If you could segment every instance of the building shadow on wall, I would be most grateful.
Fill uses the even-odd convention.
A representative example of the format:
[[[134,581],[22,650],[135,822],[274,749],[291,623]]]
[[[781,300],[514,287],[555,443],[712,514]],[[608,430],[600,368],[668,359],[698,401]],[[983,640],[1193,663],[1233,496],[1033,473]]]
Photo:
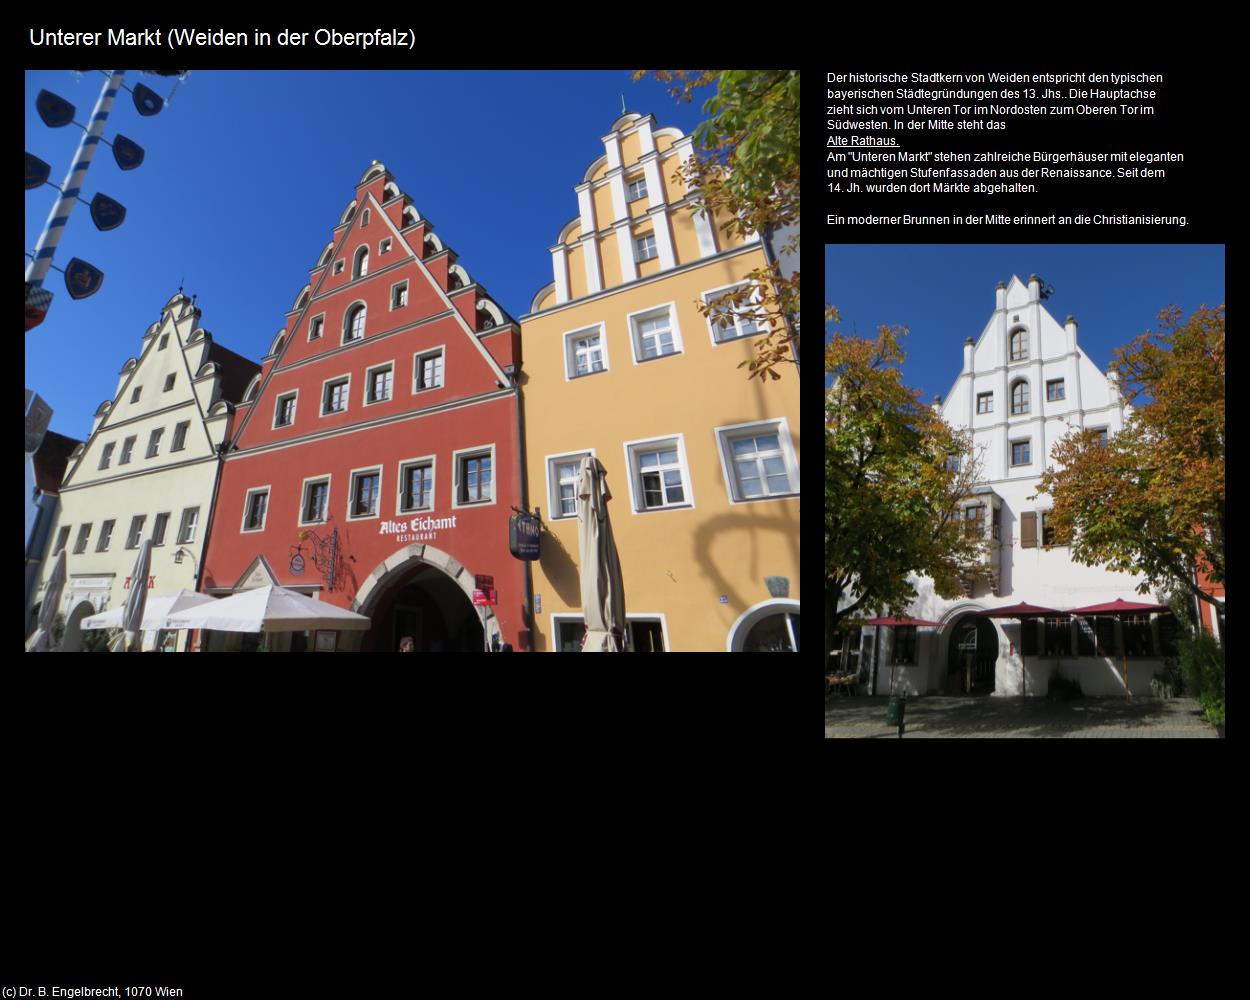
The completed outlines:
[[[540,563],[548,579],[563,603],[568,607],[580,607],[580,572],[578,563],[556,534],[547,530],[544,524],[541,546],[541,556]]]

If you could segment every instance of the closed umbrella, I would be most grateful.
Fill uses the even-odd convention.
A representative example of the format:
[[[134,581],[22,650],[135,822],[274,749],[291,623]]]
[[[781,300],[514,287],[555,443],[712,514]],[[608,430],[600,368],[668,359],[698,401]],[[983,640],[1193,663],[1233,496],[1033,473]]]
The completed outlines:
[[[322,629],[349,630],[368,630],[372,624],[369,618],[275,585],[268,585],[243,592],[171,615],[167,620],[170,628],[192,628],[255,633],[262,632],[268,633]]]
[[[27,647],[27,651],[34,652],[53,651],[53,627],[65,582],[67,577],[65,548],[62,548],[46,584],[36,630]]]
[[[1044,608],[1022,602],[1015,605],[987,610],[981,613],[981,617],[1000,618],[1015,618],[1022,622],[1041,617],[1065,617],[1068,613],[1054,609]],[[1022,672],[1022,691],[1027,697],[1027,675],[1022,642],[1021,652]]]
[[[582,652],[623,651],[626,623],[622,576],[607,505],[612,496],[606,484],[606,469],[595,457],[588,456],[582,459],[579,470],[578,507],[581,598],[586,629],[582,645]]]
[[[130,592],[123,608],[121,627],[124,631],[111,644],[110,651],[141,651],[143,624],[151,556],[151,539],[145,539],[141,546],[131,576]]]
[[[1130,602],[1118,598],[1114,601],[1070,610],[1067,614],[1079,616],[1106,616],[1124,618],[1134,615],[1171,610],[1166,606],[1152,603]],[[1131,690],[1129,690],[1127,674],[1127,652],[1125,648],[1123,661],[1124,667],[1124,680],[1127,697],[1131,698]]]

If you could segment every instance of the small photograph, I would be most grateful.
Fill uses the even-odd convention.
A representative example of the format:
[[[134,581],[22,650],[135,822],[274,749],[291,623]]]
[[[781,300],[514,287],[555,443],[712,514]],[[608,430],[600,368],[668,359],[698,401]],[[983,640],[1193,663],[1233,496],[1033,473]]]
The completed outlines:
[[[839,246],[826,246],[825,409],[825,737],[1102,736],[1224,736],[1224,343],[1224,247],[1207,245]]]

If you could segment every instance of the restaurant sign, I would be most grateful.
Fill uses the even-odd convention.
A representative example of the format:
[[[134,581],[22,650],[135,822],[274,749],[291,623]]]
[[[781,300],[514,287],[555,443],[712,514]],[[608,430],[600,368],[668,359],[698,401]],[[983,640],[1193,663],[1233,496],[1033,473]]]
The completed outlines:
[[[379,535],[394,535],[396,542],[403,544],[435,540],[437,531],[456,528],[456,515],[444,518],[416,517],[409,520],[393,521],[382,521],[379,526]]]
[[[509,519],[509,545],[511,554],[516,558],[528,561],[540,559],[540,537],[541,523],[538,518],[527,513],[514,513]]]

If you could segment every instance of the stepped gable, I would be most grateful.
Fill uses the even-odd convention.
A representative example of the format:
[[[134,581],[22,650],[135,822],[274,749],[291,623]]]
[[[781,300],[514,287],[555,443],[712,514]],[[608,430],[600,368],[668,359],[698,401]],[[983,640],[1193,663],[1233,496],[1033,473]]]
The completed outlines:
[[[243,449],[270,441],[273,430],[270,419],[275,395],[293,391],[298,383],[308,389],[308,364],[317,363],[317,371],[353,372],[353,379],[365,377],[360,366],[375,363],[369,346],[384,338],[403,337],[403,348],[396,346],[391,355],[441,345],[458,372],[454,389],[440,390],[451,396],[471,396],[508,386],[521,359],[520,328],[458,261],[458,255],[444,243],[383,164],[373,160],[357,184],[354,195],[334,225],[331,241],[322,249],[310,271],[310,280],[298,293],[262,364],[259,384],[244,401],[235,445]],[[364,320],[356,326],[353,317],[363,306]]]

